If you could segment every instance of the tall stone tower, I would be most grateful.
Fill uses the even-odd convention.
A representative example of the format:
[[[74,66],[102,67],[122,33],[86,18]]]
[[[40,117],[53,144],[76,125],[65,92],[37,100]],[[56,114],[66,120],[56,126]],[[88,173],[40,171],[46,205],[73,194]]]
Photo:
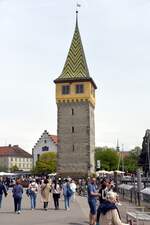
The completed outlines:
[[[58,145],[57,171],[58,175],[66,177],[67,176],[75,177],[86,176],[94,172],[95,170],[95,161],[94,157],[95,153],[95,122],[94,118],[95,98],[95,93],[96,85],[91,77],[90,77],[88,68],[80,35],[78,24],[78,10],[76,13],[76,22],[75,29],[72,41],[66,61],[62,72],[60,76],[54,81],[56,85],[56,91],[57,115],[57,123]]]

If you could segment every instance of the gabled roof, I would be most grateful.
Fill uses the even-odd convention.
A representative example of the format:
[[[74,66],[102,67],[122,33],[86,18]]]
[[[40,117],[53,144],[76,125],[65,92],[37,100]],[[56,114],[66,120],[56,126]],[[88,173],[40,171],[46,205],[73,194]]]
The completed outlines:
[[[21,148],[17,145],[12,146],[10,145],[8,146],[1,146],[0,149],[0,157],[5,157],[3,156],[8,157],[8,156],[13,157],[28,158],[32,158],[32,155],[27,152]]]
[[[45,134],[46,134],[46,135],[49,139],[51,141],[56,145],[58,144],[58,136],[57,135],[53,135],[49,134],[47,130],[44,130],[44,131],[41,136],[38,140],[33,148],[34,149],[41,140]]]

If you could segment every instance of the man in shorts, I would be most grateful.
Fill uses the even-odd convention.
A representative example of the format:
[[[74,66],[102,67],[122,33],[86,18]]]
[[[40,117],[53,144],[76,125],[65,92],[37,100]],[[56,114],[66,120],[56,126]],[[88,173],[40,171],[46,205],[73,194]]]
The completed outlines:
[[[89,224],[91,225],[95,225],[96,219],[96,202],[97,196],[101,196],[99,195],[101,194],[97,193],[95,185],[96,183],[96,179],[92,177],[89,182],[87,189],[88,195],[88,201],[90,209],[89,220]]]

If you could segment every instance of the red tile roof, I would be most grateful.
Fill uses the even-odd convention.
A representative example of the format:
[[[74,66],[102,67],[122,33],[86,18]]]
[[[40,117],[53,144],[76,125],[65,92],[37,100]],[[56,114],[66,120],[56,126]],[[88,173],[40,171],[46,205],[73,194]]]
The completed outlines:
[[[49,135],[54,144],[58,144],[58,136],[54,135]]]
[[[0,157],[8,156],[15,157],[28,158],[32,158],[32,155],[27,152],[19,147],[18,145],[13,145],[15,146],[8,145],[10,146],[0,146]]]

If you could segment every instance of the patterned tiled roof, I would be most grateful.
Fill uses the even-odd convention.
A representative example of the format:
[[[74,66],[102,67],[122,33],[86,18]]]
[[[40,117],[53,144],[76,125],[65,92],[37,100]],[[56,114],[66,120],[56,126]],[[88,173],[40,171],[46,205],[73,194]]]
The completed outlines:
[[[28,158],[32,158],[32,155],[22,149],[17,145],[12,146],[10,145],[8,146],[1,146],[0,149],[0,157],[5,157],[3,156],[9,157],[7,156],[14,157]]]
[[[78,25],[78,21],[76,18],[76,23],[75,30],[72,41],[67,58],[62,72],[60,76],[55,80],[56,82],[62,80],[75,80],[82,79],[89,80],[90,77],[88,67],[87,65],[83,47],[79,30]]]

